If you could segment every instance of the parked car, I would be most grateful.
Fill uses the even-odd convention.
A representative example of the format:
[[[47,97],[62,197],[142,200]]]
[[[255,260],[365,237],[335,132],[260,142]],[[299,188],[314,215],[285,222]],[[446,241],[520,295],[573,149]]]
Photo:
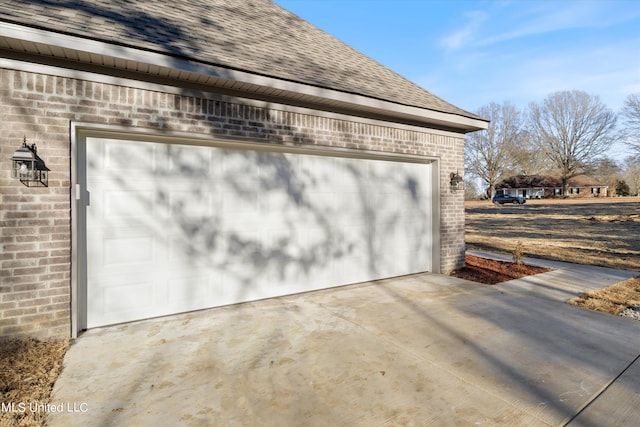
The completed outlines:
[[[518,196],[514,196],[507,194],[497,194],[493,197],[492,202],[496,204],[503,204],[507,203],[516,204],[522,204],[526,203],[526,199],[523,197]]]

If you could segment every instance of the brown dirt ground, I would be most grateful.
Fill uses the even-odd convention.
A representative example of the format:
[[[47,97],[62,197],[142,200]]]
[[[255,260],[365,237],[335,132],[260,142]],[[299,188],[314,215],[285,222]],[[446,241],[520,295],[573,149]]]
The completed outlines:
[[[551,271],[550,269],[541,267],[494,260],[478,257],[471,255],[465,255],[465,267],[452,272],[451,276],[486,284],[495,284],[510,280],[541,273]]]
[[[34,409],[38,405],[49,403],[53,386],[62,368],[62,362],[69,345],[69,340],[43,341],[28,338],[4,340],[0,342],[0,400],[4,405],[14,404],[13,411],[0,411],[0,427],[17,426],[44,426],[46,413],[41,411],[30,411],[30,404]]]

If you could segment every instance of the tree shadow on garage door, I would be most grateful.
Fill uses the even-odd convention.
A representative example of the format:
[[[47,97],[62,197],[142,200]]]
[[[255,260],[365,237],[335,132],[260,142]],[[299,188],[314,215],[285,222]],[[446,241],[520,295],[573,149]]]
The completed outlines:
[[[366,159],[357,159],[287,152],[186,145],[175,139],[174,144],[133,141],[124,141],[126,154],[110,159],[112,171],[107,179],[114,184],[110,191],[135,195],[135,200],[123,199],[117,208],[119,218],[128,217],[132,228],[152,236],[166,258],[156,265],[167,268],[166,280],[172,273],[183,272],[182,290],[176,293],[201,305],[193,308],[220,305],[429,270],[432,251],[429,232],[431,224],[429,181],[419,177],[428,174],[429,165]],[[135,179],[123,179],[116,162],[135,165]],[[189,277],[207,279],[210,285],[189,282]],[[143,207],[128,211],[134,203]],[[155,162],[145,162],[144,157],[153,157]],[[96,161],[89,159],[90,169]]]

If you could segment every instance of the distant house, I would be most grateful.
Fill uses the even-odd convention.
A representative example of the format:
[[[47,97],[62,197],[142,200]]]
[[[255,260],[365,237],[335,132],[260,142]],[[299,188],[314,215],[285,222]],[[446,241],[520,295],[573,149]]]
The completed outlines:
[[[520,175],[507,178],[500,182],[496,187],[497,194],[507,194],[521,196],[527,198],[539,198],[562,197],[562,180],[560,176],[537,175]],[[569,184],[568,197],[606,197],[608,194],[608,186],[600,183],[585,175],[579,175],[569,179]]]

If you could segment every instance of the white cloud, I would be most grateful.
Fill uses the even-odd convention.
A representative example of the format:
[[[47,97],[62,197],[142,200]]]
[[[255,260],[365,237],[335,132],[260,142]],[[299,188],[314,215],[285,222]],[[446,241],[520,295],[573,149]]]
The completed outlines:
[[[484,46],[519,38],[553,32],[567,29],[588,27],[593,25],[594,19],[597,14],[595,9],[587,7],[588,3],[568,3],[569,7],[558,8],[565,3],[556,2],[552,3],[543,3],[541,7],[530,9],[523,11],[517,15],[504,16],[502,20],[504,24],[493,28],[504,28],[502,32],[490,35],[478,40],[477,45]],[[546,5],[553,5],[552,10]]]
[[[640,48],[640,39],[635,39],[613,44],[605,43],[599,46],[594,46],[590,49],[576,50],[560,50],[533,57],[520,63],[514,73],[521,81],[526,82],[526,89],[541,98],[553,91],[579,89],[600,97],[609,107],[615,110],[621,107],[622,101],[631,91],[629,89],[635,87],[640,88]]]
[[[463,27],[448,36],[444,37],[441,41],[441,45],[447,49],[452,50],[460,49],[464,45],[473,38],[476,31],[480,26],[488,17],[486,13],[479,11],[473,11],[466,14],[466,22]]]
[[[612,110],[618,110],[627,94],[640,92],[640,38],[622,40],[604,41],[600,44],[591,44],[586,48],[577,49],[575,45],[569,44],[552,49],[534,44],[521,45],[516,48],[507,50],[496,47],[463,51],[450,52],[437,67],[415,77],[415,81],[433,93],[462,108],[472,111],[487,103],[509,101],[520,108],[524,108],[531,102],[540,102],[551,92],[577,89],[599,96]]]
[[[610,8],[608,2],[584,1],[550,2],[537,2],[489,3],[492,10],[488,12],[476,11],[468,13],[464,16],[465,23],[462,27],[441,40],[441,46],[449,50],[455,50],[467,47],[477,47],[488,46],[516,39],[573,29],[588,28],[604,28],[613,26],[636,19],[640,16],[640,8],[631,9],[623,7]]]

